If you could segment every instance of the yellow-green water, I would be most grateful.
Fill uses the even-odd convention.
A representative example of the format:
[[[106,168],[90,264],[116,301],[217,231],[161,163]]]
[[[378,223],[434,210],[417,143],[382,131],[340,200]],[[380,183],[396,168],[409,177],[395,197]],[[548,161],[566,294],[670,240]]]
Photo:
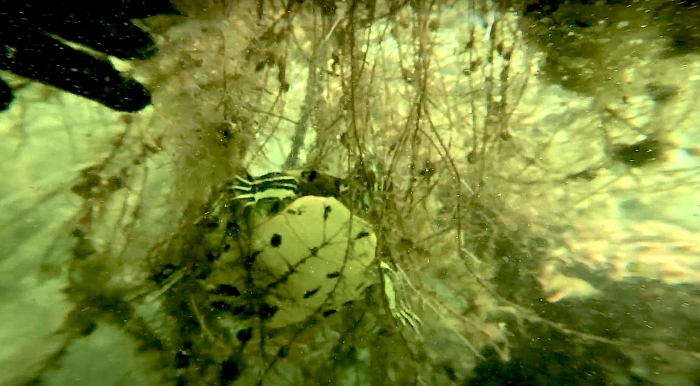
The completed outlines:
[[[533,2],[522,4],[456,1],[335,3],[318,1],[286,6],[271,2],[199,3],[182,0],[175,4],[186,16],[156,17],[138,22],[154,36],[160,50],[151,60],[113,63],[152,90],[153,105],[135,114],[119,113],[82,98],[2,72],[1,77],[17,87],[15,103],[0,118],[0,385],[681,385],[700,383],[700,246],[700,124],[697,102],[700,89],[700,36],[692,27],[700,18],[699,7],[665,1],[573,3],[545,9]],[[284,171],[300,184],[294,196],[246,206],[231,188],[236,176],[256,176]],[[255,194],[280,186],[261,184]]]

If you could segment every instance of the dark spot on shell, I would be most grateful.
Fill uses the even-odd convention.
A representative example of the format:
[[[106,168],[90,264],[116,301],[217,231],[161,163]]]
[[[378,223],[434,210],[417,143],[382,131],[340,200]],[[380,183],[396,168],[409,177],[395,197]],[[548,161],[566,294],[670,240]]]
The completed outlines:
[[[277,234],[273,234],[270,240],[270,245],[275,248],[280,246],[282,241],[282,239],[281,235]]]
[[[229,359],[221,363],[221,365],[219,377],[222,385],[226,385],[236,380],[240,375],[239,366],[237,362],[233,359]]]
[[[252,339],[253,332],[252,327],[248,327],[248,328],[238,331],[236,335],[237,338],[243,345]]]
[[[318,172],[316,171],[309,171],[307,172],[303,172],[301,176],[309,182],[313,182],[318,176]]]
[[[278,307],[266,304],[262,304],[259,309],[258,311],[258,315],[264,322],[264,320],[268,320],[270,319],[275,315],[279,308]]]
[[[307,299],[311,297],[317,293],[318,293],[321,287],[320,286],[312,290],[308,291],[305,292],[303,296],[304,299]]]
[[[327,311],[323,311],[322,316],[324,317],[328,317],[336,313],[338,311],[336,310],[325,310]]]
[[[323,216],[324,220],[327,220],[332,209],[329,205],[326,205],[324,208],[324,212]]]
[[[357,240],[367,237],[371,234],[370,233],[366,231],[362,231],[358,233],[356,237]]]
[[[340,276],[340,272],[338,271],[334,272],[333,272],[326,275],[328,279],[336,278]]]

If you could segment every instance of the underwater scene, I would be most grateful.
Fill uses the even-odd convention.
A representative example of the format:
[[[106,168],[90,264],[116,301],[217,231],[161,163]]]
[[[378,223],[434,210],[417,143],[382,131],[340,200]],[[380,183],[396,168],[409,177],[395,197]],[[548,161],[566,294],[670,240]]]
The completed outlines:
[[[545,385],[700,386],[700,1],[691,0],[106,0],[92,4],[65,0],[50,1],[0,1],[0,386],[398,385],[515,386]]]

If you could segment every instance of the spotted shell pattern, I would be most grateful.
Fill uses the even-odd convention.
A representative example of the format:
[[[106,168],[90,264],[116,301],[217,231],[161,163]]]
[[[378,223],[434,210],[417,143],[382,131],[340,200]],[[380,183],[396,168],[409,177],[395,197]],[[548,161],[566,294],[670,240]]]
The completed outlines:
[[[330,315],[347,303],[360,297],[363,290],[373,283],[370,267],[374,261],[377,238],[369,225],[363,220],[351,214],[350,210],[335,198],[329,197],[304,196],[295,200],[280,213],[271,217],[260,217],[254,220],[251,245],[256,254],[251,274],[257,285],[269,288],[265,301],[279,310],[265,323],[268,328],[277,328],[302,322],[314,314]]]

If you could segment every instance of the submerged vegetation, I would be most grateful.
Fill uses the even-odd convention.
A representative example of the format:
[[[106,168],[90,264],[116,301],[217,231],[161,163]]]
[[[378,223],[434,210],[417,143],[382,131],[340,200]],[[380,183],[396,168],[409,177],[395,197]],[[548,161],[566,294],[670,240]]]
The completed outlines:
[[[700,225],[675,204],[685,196],[692,206],[698,181],[696,92],[700,72],[690,27],[659,37],[680,22],[672,16],[681,3],[522,3],[478,1],[205,1],[173,1],[185,16],[154,17],[140,22],[158,41],[159,53],[150,61],[118,65],[153,90],[153,106],[139,114],[117,114],[37,85],[24,86],[18,104],[1,119],[7,181],[0,192],[0,226],[5,270],[25,280],[11,289],[54,305],[26,315],[50,314],[39,333],[7,343],[22,348],[44,346],[21,366],[0,373],[0,383],[53,382],[80,374],[80,367],[104,341],[119,361],[106,382],[181,385],[393,385],[694,384],[700,367],[700,340],[693,334],[700,320],[696,234]],[[66,147],[55,160],[44,159],[45,142]],[[41,114],[54,117],[46,124],[27,122]],[[677,64],[674,74],[660,69]]]

